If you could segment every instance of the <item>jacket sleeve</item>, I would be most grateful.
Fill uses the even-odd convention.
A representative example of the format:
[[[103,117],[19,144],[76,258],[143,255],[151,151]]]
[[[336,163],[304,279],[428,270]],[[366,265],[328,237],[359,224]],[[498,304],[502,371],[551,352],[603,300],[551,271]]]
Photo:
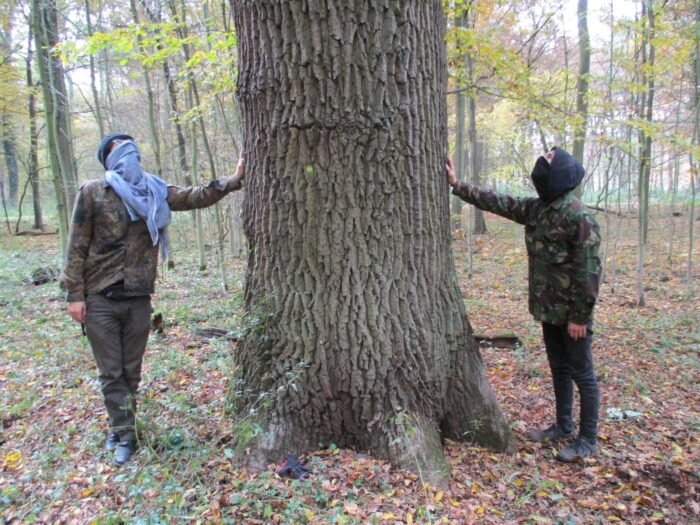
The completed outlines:
[[[231,176],[222,179],[214,180],[205,185],[193,186],[182,188],[175,186],[169,186],[167,201],[172,211],[182,211],[208,207],[216,203],[229,193],[241,188],[241,181],[235,178],[235,176]]]
[[[84,264],[88,254],[93,234],[93,224],[94,200],[91,193],[86,187],[82,187],[78,192],[75,203],[69,233],[69,238],[64,267],[61,274],[61,280],[66,290],[66,301],[71,302],[85,301]]]
[[[601,267],[601,262],[598,254],[600,242],[600,236],[598,224],[593,216],[587,213],[582,215],[574,226],[572,242],[572,258],[571,291],[569,310],[569,321],[582,325],[590,323],[592,319],[593,310],[597,300]]]
[[[491,212],[521,224],[525,224],[529,210],[536,199],[532,198],[518,198],[498,193],[492,190],[483,189],[471,184],[460,181],[454,187],[452,193],[467,202],[485,211]]]

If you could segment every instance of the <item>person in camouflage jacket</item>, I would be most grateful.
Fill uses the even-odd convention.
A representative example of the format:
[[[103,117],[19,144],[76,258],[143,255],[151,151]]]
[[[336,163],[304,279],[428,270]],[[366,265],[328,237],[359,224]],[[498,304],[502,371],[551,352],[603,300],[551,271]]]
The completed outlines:
[[[66,256],[61,278],[66,291],[69,313],[76,322],[83,324],[99,369],[101,386],[110,426],[104,449],[114,452],[114,462],[119,465],[129,460],[134,450],[136,436],[134,428],[137,390],[141,377],[141,368],[151,322],[150,295],[154,292],[159,246],[167,253],[167,225],[170,221],[170,211],[192,210],[212,205],[231,192],[240,189],[244,173],[244,160],[241,154],[235,175],[211,182],[205,185],[182,188],[166,184],[160,179],[140,169],[140,154],[132,137],[123,133],[112,133],[104,137],[98,149],[98,159],[106,170],[102,178],[84,183],[78,190],[71,223]]]
[[[573,436],[573,383],[578,386],[581,406],[580,431],[577,439],[559,451],[557,458],[568,463],[596,452],[599,393],[591,352],[593,311],[597,298],[601,265],[598,253],[600,242],[599,228],[595,218],[572,192],[582,181],[585,170],[576,159],[562,148],[555,148],[538,159],[531,174],[539,198],[517,198],[457,181],[453,161],[448,157],[446,167],[449,183],[453,188],[453,193],[472,205],[524,225],[529,274],[529,311],[541,324],[556,398],[556,423],[546,429],[530,432],[528,437],[538,442],[563,440]]]

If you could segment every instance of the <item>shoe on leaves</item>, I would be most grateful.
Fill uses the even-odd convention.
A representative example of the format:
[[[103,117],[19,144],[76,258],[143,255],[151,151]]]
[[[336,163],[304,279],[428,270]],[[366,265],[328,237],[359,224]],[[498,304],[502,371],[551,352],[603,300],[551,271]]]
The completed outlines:
[[[582,460],[595,454],[597,450],[597,446],[586,439],[582,437],[578,437],[575,441],[564,447],[557,453],[556,458],[560,461],[567,463],[571,463],[577,461]]]
[[[568,432],[567,432],[558,425],[553,425],[545,429],[532,431],[528,433],[528,438],[532,441],[540,443],[550,442],[554,442],[570,438],[573,434],[573,430]]]
[[[113,460],[117,466],[121,466],[128,462],[134,452],[135,444],[133,441],[128,440],[124,440],[119,442],[116,447]]]
[[[115,432],[110,432],[104,442],[104,447],[105,451],[110,452],[114,451],[120,441],[119,435]]]

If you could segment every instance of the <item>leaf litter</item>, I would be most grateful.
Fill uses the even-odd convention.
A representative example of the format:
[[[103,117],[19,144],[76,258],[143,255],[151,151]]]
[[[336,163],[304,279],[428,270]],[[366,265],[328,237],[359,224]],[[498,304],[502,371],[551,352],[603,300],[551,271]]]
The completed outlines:
[[[141,447],[131,463],[118,470],[101,450],[106,421],[89,345],[68,317],[57,285],[26,286],[32,268],[50,266],[60,258],[53,238],[0,239],[0,304],[4,304],[0,325],[0,422],[0,514],[6,523],[149,523],[172,522],[211,523],[496,523],[579,524],[590,523],[700,523],[698,363],[700,300],[684,279],[684,267],[666,264],[662,224],[651,229],[647,276],[647,307],[633,307],[635,251],[632,241],[618,252],[615,293],[610,282],[603,284],[596,312],[594,357],[601,386],[600,452],[581,464],[564,465],[554,460],[555,448],[526,442],[525,431],[550,422],[554,403],[539,327],[527,314],[527,271],[521,231],[505,221],[488,215],[489,234],[474,237],[474,278],[466,279],[466,247],[458,234],[454,244],[457,273],[473,328],[488,336],[513,332],[524,342],[518,349],[482,348],[489,378],[520,442],[514,454],[501,454],[467,443],[446,442],[445,453],[452,468],[452,480],[447,491],[428,486],[417,474],[396,468],[362,453],[330,447],[305,456],[313,475],[301,481],[279,477],[276,464],[259,473],[235,467],[235,434],[224,407],[235,341],[197,337],[198,330],[213,328],[236,334],[241,330],[240,300],[244,269],[242,260],[233,262],[230,278],[239,288],[223,297],[215,274],[199,273],[193,253],[180,253],[177,272],[163,272],[153,304],[164,316],[164,335],[152,335],[145,359],[139,418]],[[623,230],[624,240],[635,238],[631,221]]]

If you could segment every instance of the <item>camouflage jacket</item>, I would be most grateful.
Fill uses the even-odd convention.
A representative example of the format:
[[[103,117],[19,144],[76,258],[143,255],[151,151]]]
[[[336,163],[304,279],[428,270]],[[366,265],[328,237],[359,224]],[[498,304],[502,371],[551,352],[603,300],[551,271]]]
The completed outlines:
[[[558,325],[566,324],[570,321],[577,324],[589,324],[592,320],[592,313],[597,298],[601,265],[598,253],[600,234],[597,222],[582,202],[569,192],[548,204],[538,198],[516,198],[490,191],[460,181],[453,190],[454,194],[483,210],[495,213],[525,226],[525,236],[529,267],[529,310],[536,320]]]
[[[108,286],[123,279],[126,296],[141,296],[153,293],[157,270],[158,246],[154,247],[145,220],[132,221],[122,200],[107,183],[105,178],[83,183],[77,194],[70,230],[66,258],[61,278],[66,290],[68,302],[83,301],[87,295],[101,292]],[[169,185],[167,201],[172,211],[190,210],[209,206],[217,202],[230,192],[239,189],[241,184],[231,176],[205,185],[183,188]]]

